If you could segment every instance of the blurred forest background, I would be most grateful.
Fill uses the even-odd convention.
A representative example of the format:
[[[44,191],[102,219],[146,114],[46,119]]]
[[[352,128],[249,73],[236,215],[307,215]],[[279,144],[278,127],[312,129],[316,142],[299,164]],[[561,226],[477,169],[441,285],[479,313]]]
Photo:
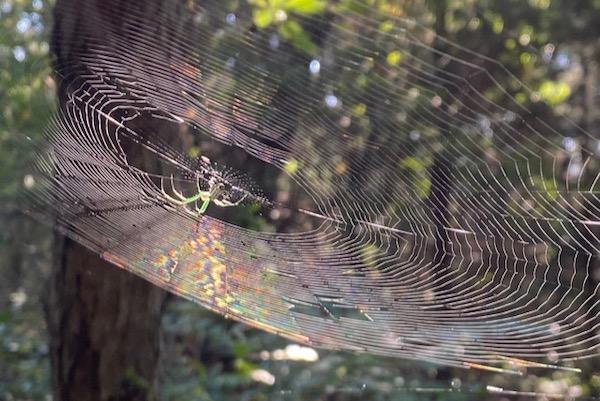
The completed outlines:
[[[461,399],[494,398],[484,390],[488,385],[523,391],[512,398],[543,398],[545,393],[590,397],[600,395],[600,367],[591,360],[581,374],[547,371],[549,378],[530,375],[522,377],[454,369],[418,362],[301,348],[291,342],[219,317],[187,301],[172,297],[142,280],[98,260],[96,256],[55,237],[50,229],[20,214],[18,191],[24,184],[23,170],[56,106],[57,85],[52,75],[51,48],[58,46],[50,40],[52,30],[68,31],[53,12],[54,2],[45,0],[0,0],[0,301],[0,400],[44,400],[53,395],[62,399],[143,400],[238,400]],[[367,5],[384,10],[398,10],[466,48],[498,60],[538,94],[539,100],[517,92],[516,98],[551,124],[557,113],[566,116],[596,136],[599,120],[600,0],[365,0]],[[115,341],[110,344],[89,344],[82,340],[81,326],[91,330],[117,319],[109,309],[122,307],[127,302],[133,304],[128,311],[130,325],[114,326]],[[114,372],[96,372],[101,355],[110,355],[121,364]],[[70,334],[61,331],[70,312],[82,319]],[[93,311],[83,310],[54,313],[68,304],[93,305]],[[259,29],[268,27],[272,22],[257,15],[256,24]],[[64,269],[69,263],[81,266],[69,276]],[[267,2],[255,1],[250,7],[267,8]],[[298,49],[312,45],[300,39],[295,45]],[[554,108],[537,106],[540,99]],[[95,386],[85,385],[95,376]],[[107,8],[117,2],[106,2]]]

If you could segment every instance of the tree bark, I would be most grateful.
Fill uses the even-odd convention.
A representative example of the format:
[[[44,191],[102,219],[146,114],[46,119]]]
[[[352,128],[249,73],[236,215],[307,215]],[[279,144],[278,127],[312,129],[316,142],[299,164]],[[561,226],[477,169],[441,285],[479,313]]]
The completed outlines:
[[[149,391],[153,382],[158,358],[158,345],[159,323],[165,294],[162,290],[141,279],[102,260],[94,253],[69,239],[57,238],[55,262],[50,280],[47,316],[50,338],[50,349],[52,365],[52,380],[54,399],[66,401],[103,400],[149,400]]]
[[[102,400],[106,401],[150,399],[158,361],[158,343],[162,307],[166,297],[166,292],[131,274],[104,261],[94,253],[69,239],[56,236],[54,264],[50,277],[46,313],[50,343],[54,400],[69,401]],[[111,23],[119,24],[126,16],[127,3],[121,0],[98,1],[92,0],[58,0],[56,6],[52,48],[57,66],[77,65],[77,55],[84,53],[86,44],[83,33],[92,34],[93,24],[86,24],[85,20],[87,13],[93,13],[101,7],[115,16]],[[65,102],[65,89],[69,84],[62,75],[59,84],[59,100]]]

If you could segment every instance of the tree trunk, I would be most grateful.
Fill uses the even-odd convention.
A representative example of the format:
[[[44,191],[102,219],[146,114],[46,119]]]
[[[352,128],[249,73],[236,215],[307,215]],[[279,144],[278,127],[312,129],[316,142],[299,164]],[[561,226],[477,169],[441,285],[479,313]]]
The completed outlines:
[[[94,253],[69,239],[56,237],[54,264],[50,279],[46,315],[49,334],[54,399],[62,401],[109,400],[150,400],[158,359],[158,343],[161,313],[166,294],[163,290],[102,260]],[[86,45],[83,33],[93,35],[93,24],[86,24],[85,17],[100,7],[104,10],[115,10],[109,14],[116,16],[110,23],[119,24],[126,15],[127,3],[121,0],[100,1],[90,0],[57,0],[52,48],[57,66],[77,65],[77,54],[83,53]],[[65,89],[69,84],[62,75],[59,84],[59,100],[65,102]]]
[[[149,390],[153,381],[158,357],[158,330],[162,306],[165,296],[164,291],[133,275],[102,260],[94,253],[66,238],[57,238],[55,262],[50,281],[47,316],[50,338],[50,345],[54,399],[63,401],[106,400],[149,400]]]

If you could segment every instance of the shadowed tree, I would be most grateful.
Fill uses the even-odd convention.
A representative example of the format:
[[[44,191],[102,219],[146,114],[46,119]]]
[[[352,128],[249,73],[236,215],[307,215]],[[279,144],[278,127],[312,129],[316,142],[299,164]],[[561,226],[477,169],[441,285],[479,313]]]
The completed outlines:
[[[46,312],[49,331],[54,399],[68,401],[100,400],[105,401],[130,400],[148,400],[155,377],[158,354],[159,321],[166,294],[164,290],[103,260],[95,253],[65,237],[57,236],[54,248],[55,256],[50,280]],[[72,83],[82,71],[77,71],[78,57],[85,55],[87,40],[103,33],[92,31],[99,26],[85,19],[89,16],[107,15],[106,23],[118,27],[127,17],[127,8],[135,6],[130,1],[58,0],[55,8],[52,46],[55,68],[61,73],[57,78],[60,103],[64,102]],[[153,160],[144,160],[142,155],[129,152],[129,157],[149,169]],[[153,12],[159,1],[144,1],[147,12]]]

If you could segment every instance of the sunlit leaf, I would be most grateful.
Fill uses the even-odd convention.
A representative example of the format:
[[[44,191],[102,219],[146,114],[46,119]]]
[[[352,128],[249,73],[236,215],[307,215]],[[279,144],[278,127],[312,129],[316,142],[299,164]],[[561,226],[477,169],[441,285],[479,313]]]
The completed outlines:
[[[392,66],[396,66],[401,62],[402,56],[400,52],[398,51],[389,52],[386,58],[387,63]]]
[[[278,30],[282,37],[288,40],[293,44],[296,49],[310,55],[314,54],[317,50],[317,46],[313,43],[309,36],[304,30],[298,22],[292,20],[288,20],[281,25]]]
[[[327,0],[285,0],[285,9],[298,13],[298,14],[309,15],[323,12],[327,6]]]
[[[253,12],[253,20],[256,26],[261,29],[265,28],[270,25],[274,21],[274,17],[273,13],[271,9],[258,9]]]
[[[540,86],[538,90],[540,95],[541,99],[552,105],[556,105],[561,103],[568,99],[571,94],[571,88],[567,84],[563,82],[558,82],[549,80],[545,80]]]

